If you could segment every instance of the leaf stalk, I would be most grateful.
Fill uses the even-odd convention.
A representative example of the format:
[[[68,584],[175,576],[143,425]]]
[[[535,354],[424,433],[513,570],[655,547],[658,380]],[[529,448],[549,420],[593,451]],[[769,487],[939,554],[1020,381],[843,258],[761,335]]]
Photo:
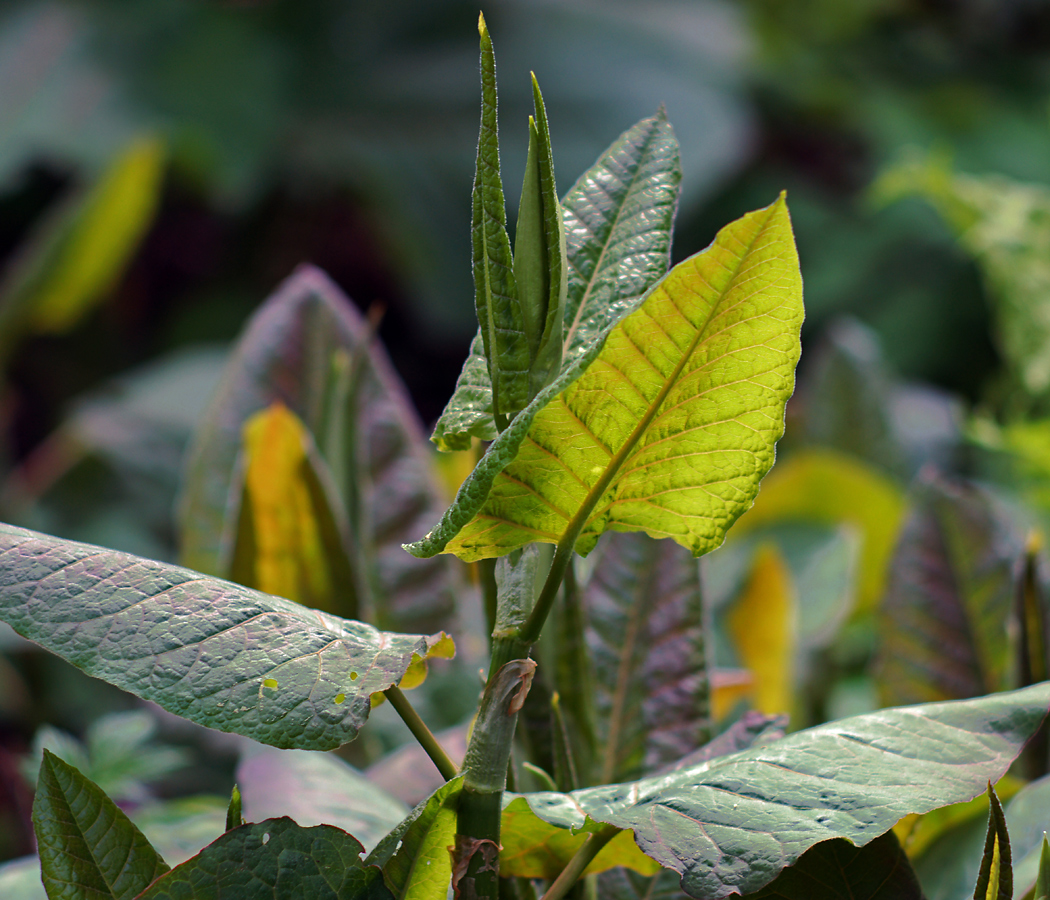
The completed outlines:
[[[395,710],[406,724],[417,741],[434,763],[442,777],[448,781],[458,776],[459,769],[440,744],[401,690],[396,686],[392,686],[383,692]]]
[[[590,834],[540,900],[562,900],[581,876],[587,867],[599,853],[621,830],[609,824],[599,831]]]

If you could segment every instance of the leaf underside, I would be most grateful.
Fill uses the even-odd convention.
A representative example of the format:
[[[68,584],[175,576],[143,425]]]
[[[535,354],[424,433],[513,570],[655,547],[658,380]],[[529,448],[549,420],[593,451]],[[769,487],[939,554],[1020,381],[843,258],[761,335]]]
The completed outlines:
[[[369,715],[371,694],[397,684],[415,656],[426,657],[430,638],[382,632],[366,624],[338,618],[184,568],[0,524],[0,617],[18,632],[87,672],[200,724],[283,748],[331,749],[353,739]]]

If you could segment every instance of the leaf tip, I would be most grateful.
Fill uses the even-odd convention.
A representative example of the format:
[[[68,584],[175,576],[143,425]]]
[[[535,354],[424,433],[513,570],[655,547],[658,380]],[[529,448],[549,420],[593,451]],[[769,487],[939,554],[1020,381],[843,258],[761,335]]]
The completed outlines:
[[[480,36],[483,42],[488,38],[488,31],[486,22],[484,17],[483,12],[479,11],[478,30]]]

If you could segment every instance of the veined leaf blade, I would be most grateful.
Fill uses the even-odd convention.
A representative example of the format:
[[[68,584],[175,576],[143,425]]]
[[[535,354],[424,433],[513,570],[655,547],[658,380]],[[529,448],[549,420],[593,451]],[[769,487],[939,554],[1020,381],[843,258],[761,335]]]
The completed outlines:
[[[20,633],[89,673],[200,724],[284,748],[329,750],[353,739],[369,715],[371,694],[397,684],[416,656],[425,657],[433,639],[382,632],[369,625],[331,616],[288,601],[179,567],[0,524],[0,617]]]

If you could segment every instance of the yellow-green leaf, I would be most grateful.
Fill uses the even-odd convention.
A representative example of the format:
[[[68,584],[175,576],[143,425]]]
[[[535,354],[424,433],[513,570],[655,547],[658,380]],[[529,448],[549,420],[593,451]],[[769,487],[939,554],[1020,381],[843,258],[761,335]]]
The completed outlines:
[[[447,551],[469,560],[502,555],[533,541],[557,543],[566,538],[586,555],[604,530],[643,531],[654,537],[672,537],[697,556],[720,545],[730,524],[753,503],[760,480],[773,463],[775,442],[783,433],[785,404],[793,389],[803,311],[801,275],[784,197],[766,208],[753,212],[724,228],[706,250],[677,265],[653,290],[637,310],[619,321],[571,371],[542,392],[490,449],[490,460],[477,468],[438,527],[410,550],[421,557]]]

